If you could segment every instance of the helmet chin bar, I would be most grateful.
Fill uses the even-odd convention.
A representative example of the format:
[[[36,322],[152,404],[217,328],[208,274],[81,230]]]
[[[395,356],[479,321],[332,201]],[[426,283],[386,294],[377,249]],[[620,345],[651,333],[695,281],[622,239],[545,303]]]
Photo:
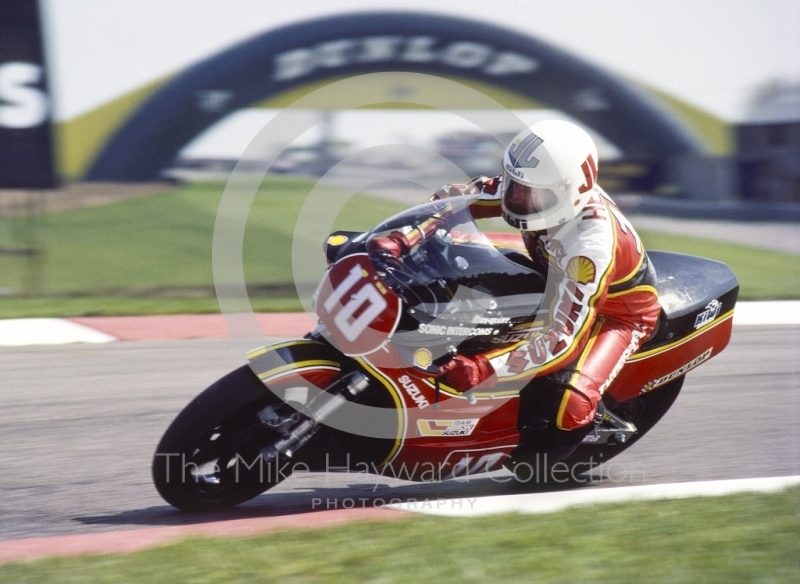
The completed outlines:
[[[517,219],[508,214],[504,210],[502,214],[503,219],[510,225],[523,231],[535,231],[528,228],[528,222],[524,220]]]
[[[503,219],[511,226],[519,229],[523,231],[538,232],[551,230],[559,228],[568,222],[567,219],[562,218],[555,224],[545,221],[544,226],[538,221],[535,222],[527,219],[520,218],[508,212],[504,209],[502,213]]]

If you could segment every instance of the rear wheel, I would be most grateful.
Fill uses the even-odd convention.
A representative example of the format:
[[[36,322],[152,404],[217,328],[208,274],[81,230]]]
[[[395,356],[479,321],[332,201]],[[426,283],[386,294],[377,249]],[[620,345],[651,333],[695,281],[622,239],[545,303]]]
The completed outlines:
[[[156,488],[167,502],[181,510],[198,511],[228,508],[250,499],[287,478],[285,460],[264,460],[261,449],[281,436],[265,427],[257,413],[271,405],[279,406],[280,401],[246,365],[230,373],[212,385],[190,403],[171,424],[158,446],[153,460],[152,473]]]

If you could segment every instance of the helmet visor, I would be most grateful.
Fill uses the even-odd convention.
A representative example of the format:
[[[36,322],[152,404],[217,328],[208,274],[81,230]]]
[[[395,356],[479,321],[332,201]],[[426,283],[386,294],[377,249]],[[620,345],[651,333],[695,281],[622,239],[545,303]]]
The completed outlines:
[[[533,215],[541,213],[551,209],[558,204],[558,197],[554,191],[550,189],[526,186],[512,180],[508,180],[508,185],[504,192],[502,202],[505,209],[511,213],[521,217]]]

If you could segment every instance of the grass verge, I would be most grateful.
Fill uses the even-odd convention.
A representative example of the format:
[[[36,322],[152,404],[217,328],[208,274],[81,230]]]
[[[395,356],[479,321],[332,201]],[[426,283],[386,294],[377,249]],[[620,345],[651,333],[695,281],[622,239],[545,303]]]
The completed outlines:
[[[15,237],[42,251],[37,256],[0,254],[0,318],[181,313],[211,313],[220,311],[214,297],[211,250],[215,221],[224,185],[217,183],[196,183],[162,194],[126,200],[95,207],[46,213],[35,218],[3,218],[0,222],[0,248],[13,249]],[[256,311],[290,311],[302,309],[292,290],[291,252],[297,217],[314,182],[290,177],[271,177],[261,187],[250,210],[243,245],[243,267],[248,285],[282,290],[272,293],[250,295]],[[727,263],[740,278],[742,299],[796,298],[800,289],[800,264],[796,256],[705,240],[644,231],[642,235],[647,247],[710,257]],[[358,195],[348,202],[332,223],[336,229],[364,230],[403,208],[394,202]],[[310,227],[298,231],[314,249],[322,244],[327,233],[317,233]]]
[[[646,249],[657,249],[705,257],[719,261],[728,265],[740,281],[739,299],[749,300],[770,299],[796,299],[800,293],[800,257],[792,254],[753,248],[745,246],[692,237],[678,236],[658,232],[638,231]]]
[[[6,218],[0,228],[0,247],[13,248],[12,234],[33,229],[35,237],[26,236],[26,244],[42,251],[37,255],[0,255],[0,318],[193,312],[218,312],[212,270],[212,242],[216,217],[224,185],[215,183],[197,183],[166,193],[94,207],[49,213],[35,218]],[[243,246],[243,267],[248,285],[283,288],[280,293],[250,297],[255,310],[266,311],[301,310],[298,298],[285,291],[292,288],[291,252],[296,220],[314,182],[295,178],[270,178],[257,193],[249,213]],[[402,209],[402,205],[357,194],[345,205],[332,225],[334,229],[365,230]],[[301,232],[319,252],[327,234],[307,229]]]
[[[573,509],[546,515],[509,515],[456,519],[413,516],[402,522],[352,524],[333,528],[288,531],[246,539],[194,539],[133,554],[54,559],[0,566],[0,582],[28,583],[55,582],[107,583],[162,582],[324,582],[328,583],[373,582],[402,583],[439,582],[606,582],[610,583],[793,582],[800,580],[800,489],[794,488],[778,494],[742,494],[728,497],[642,502]]]

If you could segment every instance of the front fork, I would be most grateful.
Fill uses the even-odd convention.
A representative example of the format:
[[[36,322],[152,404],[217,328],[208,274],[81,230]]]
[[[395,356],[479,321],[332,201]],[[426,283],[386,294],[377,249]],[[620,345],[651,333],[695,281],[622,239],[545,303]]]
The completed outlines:
[[[268,406],[258,414],[263,425],[280,433],[282,437],[274,443],[261,449],[265,461],[271,460],[280,454],[290,458],[313,436],[330,416],[369,387],[369,378],[358,370],[339,377],[330,385],[307,404],[297,409],[295,414],[287,418],[279,415],[272,406]]]

